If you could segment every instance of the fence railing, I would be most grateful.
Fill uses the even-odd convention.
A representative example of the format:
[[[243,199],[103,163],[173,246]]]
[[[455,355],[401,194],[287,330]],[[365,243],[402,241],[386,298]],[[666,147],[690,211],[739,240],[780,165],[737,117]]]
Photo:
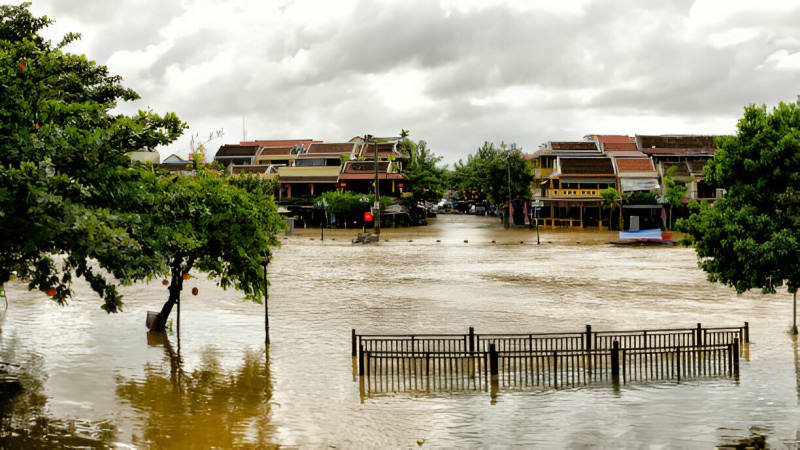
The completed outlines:
[[[694,328],[682,328],[616,331],[592,331],[591,325],[586,325],[585,331],[560,333],[540,333],[476,334],[471,326],[467,334],[369,334],[359,335],[352,329],[352,356],[357,357],[361,348],[368,351],[439,352],[486,352],[492,343],[498,351],[533,351],[610,349],[616,340],[622,348],[647,348],[699,346],[706,344],[731,344],[735,338],[741,343],[749,343],[749,323],[745,321],[742,327],[721,327],[703,328],[700,322]]]
[[[745,321],[744,326],[703,328],[701,324],[691,328],[615,331],[593,331],[588,324],[585,332],[566,333],[476,334],[471,326],[467,334],[424,334],[406,335],[384,334],[359,335],[352,329],[352,355],[356,360],[358,375],[366,378],[366,389],[371,392],[475,390],[486,389],[490,383],[506,387],[521,386],[570,386],[608,381],[618,382],[681,379],[711,376],[738,376],[739,357],[744,346],[739,343],[749,343],[749,323]]]
[[[413,354],[402,352],[365,351],[363,358],[365,389],[369,393],[423,391],[427,392],[488,390],[489,386],[516,387],[572,387],[606,382],[619,383],[673,380],[677,381],[710,377],[739,376],[739,341],[735,338],[733,343],[701,346],[649,348],[621,348],[617,345],[610,349],[546,351],[518,351],[498,352],[492,344],[488,352],[418,352]]]

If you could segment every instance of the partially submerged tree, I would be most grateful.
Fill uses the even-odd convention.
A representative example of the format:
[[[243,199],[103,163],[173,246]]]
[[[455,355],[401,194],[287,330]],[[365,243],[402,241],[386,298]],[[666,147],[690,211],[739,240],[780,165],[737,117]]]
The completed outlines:
[[[180,300],[184,280],[191,270],[202,272],[224,289],[231,286],[244,293],[247,299],[261,303],[266,287],[263,269],[270,256],[270,248],[279,245],[276,235],[284,226],[273,200],[273,183],[251,175],[224,177],[201,166],[195,175],[179,174],[158,178],[157,188],[160,192],[152,216],[151,228],[143,228],[137,238],[146,241],[164,257],[165,276],[169,278],[169,297],[161,309],[157,329],[163,329],[173,308]]]
[[[530,163],[522,158],[521,149],[514,144],[507,146],[504,142],[497,148],[493,143],[485,142],[473,155],[469,155],[466,164],[461,161],[455,164],[455,169],[451,179],[458,184],[453,187],[459,190],[470,190],[474,189],[485,194],[488,201],[495,205],[500,205],[510,198],[530,198],[531,194],[530,184],[532,177]]]
[[[770,114],[765,106],[757,107],[753,105],[745,108],[744,117],[738,121],[737,135],[718,138],[716,154],[704,169],[705,181],[726,190],[725,196],[710,206],[704,203],[687,219],[678,221],[678,229],[689,234],[691,243],[697,251],[700,267],[707,272],[710,281],[720,282],[735,288],[738,294],[757,287],[765,293],[772,293],[785,284],[795,297],[795,314],[793,330],[796,334],[796,293],[800,283],[800,175],[800,105],[796,103],[780,103]]]
[[[673,226],[673,208],[682,205],[688,188],[682,183],[675,181],[671,175],[676,171],[676,166],[671,166],[666,172],[663,178],[665,186],[665,198],[669,207],[669,221],[668,225],[671,230]]]
[[[602,201],[601,205],[602,209],[607,210],[609,215],[609,231],[612,227],[612,216],[614,211],[619,205],[620,200],[620,196],[616,189],[612,187],[608,187],[608,188],[600,190],[600,194],[602,197]]]
[[[441,162],[442,157],[434,154],[428,147],[426,141],[422,140],[416,143],[405,137],[400,144],[399,149],[409,155],[408,163],[403,167],[403,175],[407,191],[413,194],[411,201],[415,205],[421,202],[438,202],[442,197],[444,190],[444,169],[436,166]]]

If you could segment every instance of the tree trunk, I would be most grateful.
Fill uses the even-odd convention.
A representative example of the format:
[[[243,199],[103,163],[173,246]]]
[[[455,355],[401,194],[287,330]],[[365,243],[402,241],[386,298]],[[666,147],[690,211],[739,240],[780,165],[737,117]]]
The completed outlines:
[[[169,295],[168,299],[163,306],[159,315],[158,327],[155,331],[163,331],[166,326],[167,320],[175,304],[179,302],[182,289],[183,279],[181,275],[173,275],[169,288]]]

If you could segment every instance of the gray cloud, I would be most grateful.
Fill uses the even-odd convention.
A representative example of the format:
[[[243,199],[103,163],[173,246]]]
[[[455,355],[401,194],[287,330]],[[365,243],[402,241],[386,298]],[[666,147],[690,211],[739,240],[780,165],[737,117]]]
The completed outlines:
[[[52,2],[47,13],[57,19],[60,14],[85,24],[92,43],[90,57],[103,62],[118,50],[145,51],[150,44],[167,44],[168,48],[135,73],[121,73],[145,99],[123,108],[150,106],[156,111],[174,110],[200,133],[227,125],[231,142],[239,138],[242,116],[247,116],[249,135],[264,138],[311,137],[339,141],[367,132],[394,134],[404,127],[452,162],[474,150],[485,140],[515,142],[531,152],[544,140],[577,139],[589,132],[635,133],[641,131],[635,117],[660,118],[666,123],[718,124],[724,118],[733,130],[744,105],[795,99],[799,69],[778,69],[764,61],[777,51],[800,52],[800,7],[780,12],[766,10],[733,14],[721,21],[707,20],[692,29],[691,0],[671,2],[622,0],[589,2],[579,13],[561,13],[486,5],[476,9],[447,11],[434,1],[418,0],[393,2],[359,1],[348,15],[329,20],[292,21],[283,17],[291,3],[271,11],[263,26],[243,25],[212,17],[197,24],[197,30],[179,37],[172,34],[172,22],[203,7],[203,0],[188,5],[176,0],[158,3],[158,8],[147,8],[135,0],[117,0],[105,2]],[[386,90],[395,89],[389,80],[416,73],[418,101],[386,100]],[[756,30],[744,42],[727,46],[709,41],[709,36],[735,29]],[[204,64],[223,54],[230,54],[236,63],[203,78]],[[587,117],[601,118],[615,130],[588,129]],[[230,6],[236,17],[245,17],[252,12],[237,3]],[[206,81],[181,83],[174,80],[175,72]],[[186,152],[188,138],[163,153]]]

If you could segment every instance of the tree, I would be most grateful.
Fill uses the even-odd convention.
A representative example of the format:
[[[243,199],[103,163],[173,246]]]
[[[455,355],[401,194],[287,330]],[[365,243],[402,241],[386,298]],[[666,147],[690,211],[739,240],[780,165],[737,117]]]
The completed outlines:
[[[608,187],[608,188],[600,190],[600,194],[603,198],[601,207],[609,212],[609,229],[611,229],[612,220],[612,216],[614,211],[618,205],[620,200],[620,196],[616,189],[612,187]]]
[[[223,289],[231,286],[244,293],[246,298],[261,303],[266,287],[262,269],[270,256],[270,248],[279,244],[275,236],[284,226],[273,199],[274,185],[253,175],[235,176],[222,176],[201,166],[195,175],[178,174],[158,177],[155,190],[159,193],[147,226],[140,227],[135,237],[163,258],[159,274],[169,277],[169,297],[160,311],[158,328],[163,329],[174,305],[179,303],[184,281],[192,269],[205,273]]]
[[[454,189],[460,190],[476,190],[483,193],[491,204],[500,205],[510,198],[530,198],[531,194],[530,183],[532,179],[530,163],[522,158],[521,149],[514,144],[508,146],[503,142],[498,149],[493,143],[485,142],[473,155],[469,155],[466,164],[461,160],[456,164],[452,179],[455,183]]]
[[[673,207],[682,205],[687,189],[685,185],[677,182],[671,178],[671,174],[676,170],[676,166],[671,166],[666,172],[664,176],[665,192],[665,196],[666,200],[669,205],[669,226],[671,230],[673,224],[672,217]]]
[[[142,169],[132,167],[126,151],[143,147],[150,148],[174,141],[186,127],[173,113],[161,116],[144,110],[131,117],[110,113],[118,100],[135,100],[139,94],[122,86],[120,77],[109,75],[107,68],[80,56],[62,52],[62,48],[81,36],[70,32],[56,47],[38,33],[53,22],[47,17],[34,17],[28,10],[29,2],[18,6],[0,6],[0,111],[0,128],[0,287],[15,274],[29,282],[29,288],[43,290],[61,304],[71,296],[70,286],[73,274],[85,278],[105,301],[103,308],[110,312],[118,310],[122,303],[114,285],[97,272],[97,266],[124,283],[145,278],[157,267],[160,258],[142,251],[142,246],[128,232],[141,221],[140,214],[128,210],[143,207],[152,196],[144,190],[143,178],[148,176]]]
[[[752,105],[745,108],[744,117],[739,120],[736,135],[717,138],[717,153],[704,169],[704,180],[727,192],[711,206],[702,203],[686,220],[678,220],[678,229],[687,233],[698,255],[700,267],[707,272],[710,281],[723,283],[732,287],[739,293],[758,287],[765,293],[772,293],[785,284],[794,295],[796,313],[796,293],[800,283],[800,171],[800,108],[798,103],[781,103],[769,113],[765,106],[757,107]],[[795,318],[793,332],[797,332]]]
[[[409,155],[409,160],[403,169],[403,175],[407,190],[413,194],[412,201],[414,206],[421,202],[437,202],[441,199],[444,192],[444,169],[436,166],[443,158],[434,154],[427,146],[426,141],[420,140],[417,144],[405,137],[398,147]]]

